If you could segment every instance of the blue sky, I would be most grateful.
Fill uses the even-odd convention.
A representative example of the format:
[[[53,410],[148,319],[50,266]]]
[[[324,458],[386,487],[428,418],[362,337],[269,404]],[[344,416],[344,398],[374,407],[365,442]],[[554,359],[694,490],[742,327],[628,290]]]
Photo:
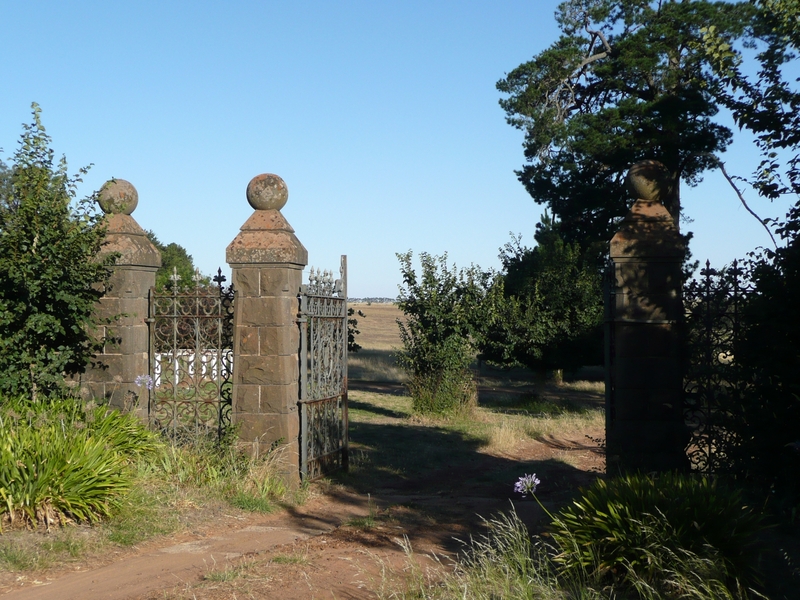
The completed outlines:
[[[395,253],[409,250],[445,253],[460,266],[498,267],[498,248],[509,240],[509,232],[522,233],[528,245],[542,209],[529,198],[513,172],[523,164],[522,133],[506,125],[494,84],[509,71],[555,41],[558,33],[553,17],[557,0],[488,2],[438,1],[157,2],[0,1],[5,53],[0,100],[0,145],[8,162],[34,101],[39,103],[56,152],[67,156],[71,170],[94,163],[80,191],[85,196],[111,177],[127,179],[138,189],[140,200],[134,218],[163,241],[183,244],[205,274],[224,266],[225,248],[252,212],[244,197],[247,184],[254,175],[270,171],[285,178],[290,198],[283,212],[308,250],[311,266],[337,268],[340,254],[348,254],[350,296],[396,296],[400,276]],[[760,225],[744,211],[719,172],[711,172],[698,188],[683,188],[683,199],[695,236],[692,248],[695,257],[721,265],[769,241]],[[750,140],[740,134],[725,157],[730,171],[748,175],[757,159]],[[761,216],[783,216],[787,205],[767,203],[751,192],[745,195]]]

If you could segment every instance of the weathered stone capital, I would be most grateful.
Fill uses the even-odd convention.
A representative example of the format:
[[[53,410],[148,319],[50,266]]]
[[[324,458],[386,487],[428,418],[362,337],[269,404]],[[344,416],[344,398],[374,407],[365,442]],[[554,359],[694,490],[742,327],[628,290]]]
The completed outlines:
[[[115,264],[120,267],[133,266],[157,269],[161,266],[161,256],[158,250],[147,237],[146,233],[138,224],[131,215],[119,213],[115,213],[105,216],[105,223],[107,228],[106,235],[100,254],[102,256],[115,252],[120,254]]]
[[[256,176],[249,182],[246,193],[249,204],[256,210],[280,210],[286,203],[288,199],[288,189],[283,179],[276,175],[267,173]]]
[[[673,189],[673,183],[671,175],[667,167],[657,160],[645,160],[636,163],[629,169],[626,179],[628,189],[634,199],[639,199],[651,202],[662,202],[669,197]]]
[[[293,229],[283,215],[276,209],[256,210],[241,228],[240,232],[226,249],[226,259],[229,264],[291,264],[305,266],[308,262],[308,254],[306,249],[295,235]]]

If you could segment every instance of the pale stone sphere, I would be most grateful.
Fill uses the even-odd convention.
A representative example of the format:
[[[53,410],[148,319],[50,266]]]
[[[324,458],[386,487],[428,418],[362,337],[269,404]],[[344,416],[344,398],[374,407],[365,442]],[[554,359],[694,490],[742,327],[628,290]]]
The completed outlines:
[[[122,214],[131,215],[138,204],[138,193],[134,186],[128,181],[121,179],[111,179],[104,184],[101,188],[98,197],[98,203],[105,214]]]
[[[252,208],[259,210],[280,210],[286,203],[288,199],[288,189],[283,179],[277,175],[268,173],[256,176],[248,184],[246,193],[248,201]]]

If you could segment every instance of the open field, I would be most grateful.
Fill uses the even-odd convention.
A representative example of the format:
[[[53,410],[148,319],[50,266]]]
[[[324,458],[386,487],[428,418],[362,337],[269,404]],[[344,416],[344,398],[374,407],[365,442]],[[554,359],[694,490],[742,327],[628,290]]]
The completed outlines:
[[[391,350],[401,345],[397,323],[397,319],[402,319],[403,314],[395,304],[372,304],[356,303],[348,305],[357,312],[362,310],[366,317],[357,316],[360,335],[356,339],[364,349],[373,350]]]
[[[403,317],[402,313],[395,304],[368,304],[358,303],[350,305],[356,312],[361,311],[367,316],[363,317],[357,315],[359,335],[355,339],[363,348],[356,353],[350,353],[348,357],[349,379],[356,380],[381,382],[402,383],[405,379],[404,373],[396,366],[392,351],[401,346],[397,319]]]

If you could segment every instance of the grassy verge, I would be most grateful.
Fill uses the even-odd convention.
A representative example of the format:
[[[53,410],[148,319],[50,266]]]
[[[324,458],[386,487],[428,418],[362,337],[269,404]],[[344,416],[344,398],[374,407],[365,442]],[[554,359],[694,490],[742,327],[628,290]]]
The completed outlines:
[[[418,489],[424,489],[428,478],[441,471],[456,472],[462,469],[469,473],[471,463],[480,459],[492,468],[468,474],[472,482],[484,481],[488,485],[505,485],[516,479],[518,471],[533,467],[525,462],[506,458],[537,440],[552,436],[581,438],[584,431],[602,431],[604,417],[601,409],[548,400],[533,400],[529,397],[517,395],[512,399],[476,407],[471,413],[447,418],[413,415],[410,397],[361,391],[350,391],[351,447],[351,473],[339,476],[341,481],[365,493],[388,487],[411,487],[416,480]],[[571,456],[566,451],[560,459],[566,464],[570,464]],[[431,485],[435,487],[436,477],[432,477]]]
[[[521,600],[744,600],[766,598],[741,580],[738,573],[729,573],[712,545],[694,549],[667,541],[674,528],[664,517],[653,519],[645,532],[652,540],[640,549],[646,553],[645,563],[626,562],[619,572],[598,569],[603,557],[595,556],[595,561],[578,563],[575,568],[564,569],[564,557],[578,557],[587,550],[586,541],[573,536],[552,541],[531,534],[513,510],[484,521],[486,534],[469,540],[461,554],[449,565],[436,560],[435,566],[423,568],[406,539],[404,545],[406,560],[403,569],[384,568],[378,596],[382,598],[428,600],[494,599]],[[564,526],[560,516],[556,515],[555,526]],[[606,532],[597,542],[613,536],[613,532]],[[588,547],[599,554],[603,551]]]
[[[0,522],[5,525],[0,541],[0,570],[13,572],[39,570],[112,554],[150,539],[175,532],[190,524],[194,527],[232,509],[270,513],[282,502],[297,502],[301,496],[289,492],[277,474],[279,450],[257,461],[237,451],[233,445],[220,445],[211,440],[200,440],[189,446],[174,445],[149,432],[136,418],[70,398],[50,404],[30,407],[19,401],[4,401],[0,415],[3,460],[0,469]]]

